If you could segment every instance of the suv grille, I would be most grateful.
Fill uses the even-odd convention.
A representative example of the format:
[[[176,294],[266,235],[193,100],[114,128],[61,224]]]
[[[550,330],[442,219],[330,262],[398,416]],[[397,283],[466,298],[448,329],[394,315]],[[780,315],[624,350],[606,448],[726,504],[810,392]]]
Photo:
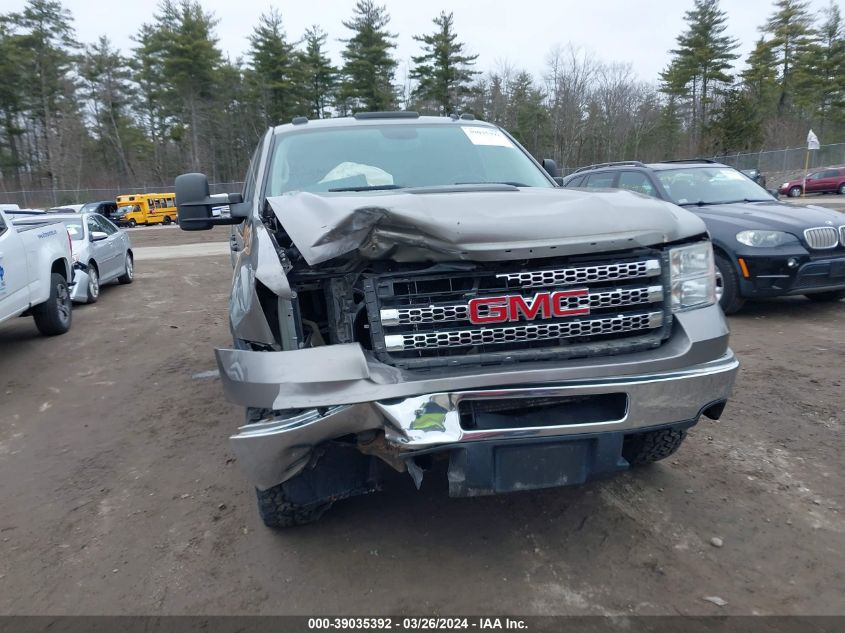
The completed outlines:
[[[804,235],[808,245],[814,249],[831,249],[836,247],[838,243],[838,233],[836,228],[830,227],[817,227],[804,230]]]
[[[367,308],[374,353],[381,361],[401,367],[416,368],[449,365],[482,364],[617,354],[656,347],[668,336],[672,318],[665,301],[666,285],[662,254],[655,252],[639,256],[619,256],[618,260],[568,264],[564,262],[513,262],[494,268],[464,272],[473,265],[459,263],[450,271],[447,264],[439,265],[445,272],[433,273],[433,269],[370,276],[365,281]],[[471,322],[473,300],[500,301],[495,310],[483,302],[476,306],[476,323]],[[547,308],[527,317],[540,303],[538,296],[562,312]],[[510,309],[512,299],[521,304],[522,310]],[[489,322],[491,315],[503,318],[502,322]],[[578,312],[570,317],[566,311]]]

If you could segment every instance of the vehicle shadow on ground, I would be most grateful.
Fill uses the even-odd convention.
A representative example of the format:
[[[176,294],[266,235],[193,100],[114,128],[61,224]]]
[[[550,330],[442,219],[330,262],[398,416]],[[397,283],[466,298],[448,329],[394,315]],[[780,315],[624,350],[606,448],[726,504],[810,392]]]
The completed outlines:
[[[828,316],[845,309],[845,301],[831,302],[816,302],[803,297],[781,297],[777,298],[748,301],[740,311],[728,316],[728,320],[741,320],[762,317],[793,317],[808,318]]]

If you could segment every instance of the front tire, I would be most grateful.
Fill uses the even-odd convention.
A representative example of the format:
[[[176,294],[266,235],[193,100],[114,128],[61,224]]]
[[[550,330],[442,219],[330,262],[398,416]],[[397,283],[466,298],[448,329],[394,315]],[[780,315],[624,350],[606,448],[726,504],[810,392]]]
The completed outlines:
[[[789,197],[791,197],[796,198],[801,196],[802,190],[800,186],[795,186],[791,188],[790,188],[788,193]]]
[[[51,278],[51,288],[50,295],[47,301],[35,307],[33,313],[35,324],[40,333],[47,336],[51,336],[64,334],[70,329],[72,321],[72,304],[68,284],[65,278],[57,273],[52,273]]]
[[[100,283],[98,270],[95,264],[91,261],[88,265],[87,277],[88,275],[88,286],[87,290],[86,303],[91,304],[95,303],[98,301],[100,293]]]
[[[118,277],[118,282],[122,284],[131,284],[134,280],[134,259],[131,253],[127,253],[125,261],[125,270],[124,274]]]
[[[845,183],[843,183],[839,186],[838,191],[838,193],[841,195],[845,195]]]
[[[622,455],[632,466],[641,466],[662,460],[676,452],[683,442],[686,436],[686,429],[670,429],[646,432],[626,437],[623,444]]]
[[[812,294],[805,295],[807,299],[816,302],[836,302],[845,299],[845,290],[837,290],[835,291],[831,291]]]
[[[725,314],[732,314],[740,310],[746,301],[739,295],[739,280],[736,271],[729,261],[720,255],[716,255],[715,260],[716,276],[717,290],[716,288],[718,302]]]
[[[259,513],[265,525],[271,528],[281,528],[305,525],[317,521],[332,506],[332,502],[317,502],[309,504],[302,504],[291,501],[286,491],[286,484],[282,483],[266,490],[256,490]]]
[[[129,228],[134,228],[137,226],[137,222],[133,219],[130,219],[127,224]]]

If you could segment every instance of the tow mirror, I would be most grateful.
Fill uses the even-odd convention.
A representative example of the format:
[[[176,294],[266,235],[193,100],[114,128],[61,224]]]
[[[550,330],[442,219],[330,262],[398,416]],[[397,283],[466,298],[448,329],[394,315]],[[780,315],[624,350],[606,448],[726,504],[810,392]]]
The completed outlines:
[[[101,241],[108,238],[108,234],[104,232],[95,231],[90,234],[90,240],[93,242]]]
[[[210,196],[208,180],[204,174],[196,173],[191,173],[178,176],[175,181],[175,192],[178,220],[181,229],[186,231],[209,230],[216,225],[225,225],[240,224],[246,214],[242,213],[235,215],[234,211],[243,201],[240,193],[221,194],[216,196]],[[224,217],[214,216],[212,209],[223,204],[235,205],[231,217]]]
[[[560,177],[560,172],[555,161],[547,158],[543,159],[541,164],[543,168],[552,178],[556,179]]]

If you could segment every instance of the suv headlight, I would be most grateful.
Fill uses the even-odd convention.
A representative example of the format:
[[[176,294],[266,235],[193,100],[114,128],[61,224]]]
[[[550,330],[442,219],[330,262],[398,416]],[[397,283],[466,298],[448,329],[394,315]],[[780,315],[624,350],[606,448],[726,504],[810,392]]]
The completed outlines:
[[[780,231],[762,230],[745,230],[736,234],[736,240],[740,243],[752,247],[774,247],[794,242],[798,242],[798,239],[792,234]]]
[[[711,242],[707,241],[687,246],[673,248],[669,250],[670,264],[671,296],[671,305],[673,312],[708,306],[715,303],[715,285],[714,258]]]

